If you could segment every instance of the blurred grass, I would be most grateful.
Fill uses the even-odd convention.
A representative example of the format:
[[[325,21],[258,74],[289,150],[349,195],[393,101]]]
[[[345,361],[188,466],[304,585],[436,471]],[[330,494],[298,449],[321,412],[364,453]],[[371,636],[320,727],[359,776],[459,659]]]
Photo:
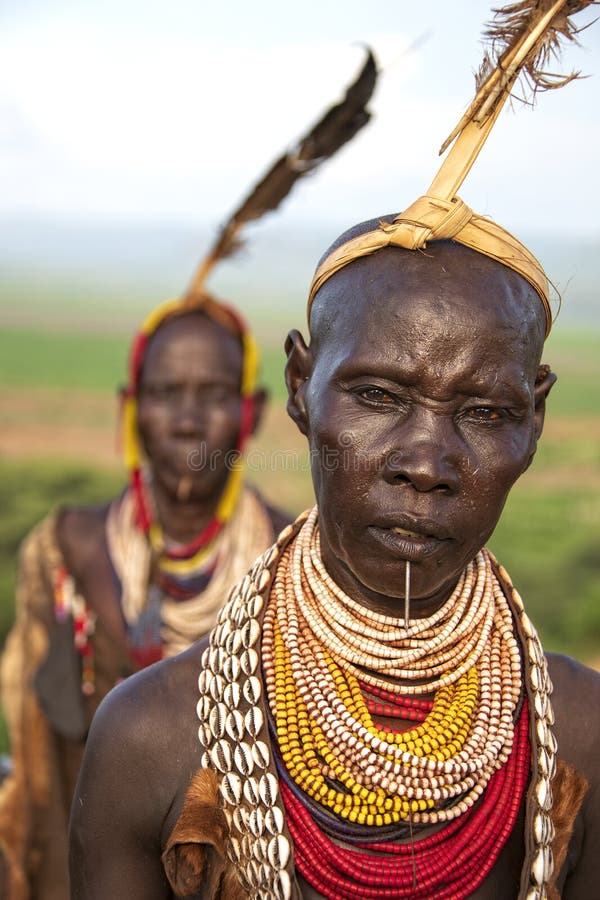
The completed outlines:
[[[517,589],[523,598],[528,612],[540,634],[546,649],[566,653],[597,665],[600,661],[600,557],[598,536],[600,532],[600,499],[583,489],[567,489],[543,490],[518,486],[513,491],[489,546],[507,569]]]
[[[581,331],[561,331],[559,325],[546,342],[543,358],[558,375],[558,380],[551,393],[548,403],[549,415],[562,415],[572,417],[592,416],[600,418],[600,402],[598,390],[598,380],[600,373],[600,335],[597,330]]]
[[[77,334],[5,329],[0,335],[0,382],[6,386],[34,387],[38,386],[100,390],[112,390],[125,381],[127,342],[125,337],[102,334]]]
[[[8,329],[0,331],[0,384],[6,387],[47,387],[69,389],[103,391],[114,391],[126,381],[127,361],[129,339],[123,335],[57,332],[42,330]],[[283,368],[285,361],[282,338],[280,347],[274,341],[270,344],[263,344],[261,359],[261,375],[264,382],[276,399],[284,398]]]

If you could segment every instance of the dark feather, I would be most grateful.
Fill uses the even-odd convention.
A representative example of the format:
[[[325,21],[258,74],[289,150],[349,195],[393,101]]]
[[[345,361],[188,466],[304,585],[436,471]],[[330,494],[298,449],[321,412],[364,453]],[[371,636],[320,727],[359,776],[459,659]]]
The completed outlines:
[[[257,219],[266,213],[276,209],[298,180],[312,172],[324,161],[332,156],[358,132],[371,118],[366,106],[373,92],[377,77],[377,68],[372,52],[368,50],[367,59],[357,78],[349,87],[342,101],[329,109],[308,134],[299,141],[294,149],[279,158],[221,229],[217,240],[198,269],[187,296],[199,294],[209,272],[218,261],[233,254],[242,244],[239,235],[240,230],[246,223]]]

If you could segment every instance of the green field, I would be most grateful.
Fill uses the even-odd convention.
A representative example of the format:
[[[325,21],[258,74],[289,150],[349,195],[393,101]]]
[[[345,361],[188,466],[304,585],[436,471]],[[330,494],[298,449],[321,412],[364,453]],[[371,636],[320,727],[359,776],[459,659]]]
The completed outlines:
[[[108,392],[113,391],[126,382],[128,340],[125,336],[108,334],[57,333],[53,331],[33,331],[17,329],[5,329],[0,334],[0,383],[4,389],[13,387],[28,388],[44,387]],[[282,399],[284,395],[283,368],[285,357],[280,346],[263,346],[261,357],[262,376],[276,398]]]
[[[600,335],[593,332],[561,332],[559,327],[547,345],[546,357],[560,377],[550,399],[545,433],[535,463],[514,490],[490,546],[509,570],[548,648],[566,651],[596,664],[600,663],[600,442],[600,406],[597,386],[600,382]],[[111,496],[123,481],[117,454],[108,464],[92,451],[101,439],[111,445],[114,428],[114,389],[124,381],[127,345],[125,335],[110,333],[90,334],[63,326],[61,330],[7,328],[0,336],[0,406],[3,428],[0,438],[0,641],[4,636],[13,616],[14,566],[18,544],[29,528],[57,503],[91,502]],[[263,380],[271,389],[275,410],[259,447],[293,448],[301,460],[302,440],[283,414],[283,356],[280,340],[266,322],[263,337]],[[310,475],[301,466],[290,472],[280,468],[252,473],[269,498],[297,512],[311,501]],[[71,442],[89,436],[84,461],[73,461],[77,444],[62,441],[63,432],[78,429]],[[37,427],[41,436],[37,444],[31,437]]]

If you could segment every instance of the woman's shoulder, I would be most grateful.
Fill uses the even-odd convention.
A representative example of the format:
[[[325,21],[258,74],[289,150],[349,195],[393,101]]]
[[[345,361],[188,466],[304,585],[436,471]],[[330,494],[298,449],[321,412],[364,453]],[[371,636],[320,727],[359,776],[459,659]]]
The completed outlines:
[[[144,759],[157,758],[176,743],[180,752],[189,747],[194,758],[198,747],[197,736],[196,705],[202,652],[207,643],[207,637],[182,653],[154,664],[127,678],[113,689],[103,700],[95,716],[90,735],[91,744],[119,745],[121,753],[132,759]]]
[[[110,503],[96,506],[73,506],[63,507],[55,513],[55,522],[56,540],[64,558],[66,567],[72,575],[77,576],[83,572],[91,560],[96,558],[99,547],[104,545],[106,523]]]
[[[600,738],[600,672],[566,655],[547,653],[549,674],[553,685],[552,702],[555,718],[555,731],[558,742],[558,751],[561,758],[577,767],[591,783],[600,784],[600,760],[597,752],[598,742]]]

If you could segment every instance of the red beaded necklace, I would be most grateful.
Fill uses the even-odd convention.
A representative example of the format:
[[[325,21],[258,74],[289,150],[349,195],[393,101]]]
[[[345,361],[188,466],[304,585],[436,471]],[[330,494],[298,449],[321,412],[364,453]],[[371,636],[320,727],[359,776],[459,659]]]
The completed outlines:
[[[375,717],[382,718],[400,719],[418,722],[423,722],[432,709],[433,702],[415,697],[398,695],[379,686],[365,684],[359,681],[362,693],[369,713]],[[378,727],[382,730],[392,730],[387,726],[381,723]]]
[[[378,900],[409,897],[413,900],[462,900],[469,897],[491,871],[515,824],[529,776],[528,708],[525,700],[516,726],[513,749],[506,763],[493,775],[479,804],[432,835],[407,843],[355,843],[356,849],[339,846],[322,831],[302,803],[284,783],[280,784],[289,828],[295,847],[295,861],[299,872],[321,895],[332,900]],[[405,719],[408,708],[402,703],[398,704],[396,696],[394,703]]]

